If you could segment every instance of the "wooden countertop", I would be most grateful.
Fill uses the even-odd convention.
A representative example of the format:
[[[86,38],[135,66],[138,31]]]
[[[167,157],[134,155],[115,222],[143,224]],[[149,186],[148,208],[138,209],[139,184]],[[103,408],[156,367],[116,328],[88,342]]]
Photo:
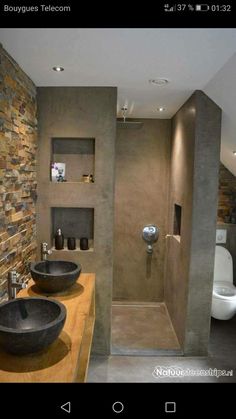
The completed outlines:
[[[59,338],[48,348],[40,352],[34,354],[19,356],[8,354],[0,349],[0,382],[82,382],[86,380],[86,376],[89,358],[92,339],[95,315],[94,314],[94,300],[95,274],[81,274],[77,282],[68,290],[62,293],[54,294],[44,294],[38,291],[33,281],[29,282],[28,288],[20,291],[17,297],[46,296],[55,299],[63,303],[67,310],[67,316],[65,324]]]

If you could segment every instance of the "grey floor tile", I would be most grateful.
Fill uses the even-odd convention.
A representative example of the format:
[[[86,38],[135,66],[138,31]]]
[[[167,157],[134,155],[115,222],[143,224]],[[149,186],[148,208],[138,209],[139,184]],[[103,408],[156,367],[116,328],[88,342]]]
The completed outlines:
[[[99,383],[104,382],[154,382],[158,383],[163,382],[212,382],[216,383],[225,382],[236,382],[236,317],[231,320],[223,322],[212,319],[210,340],[208,357],[160,356],[120,356],[114,355],[107,357],[91,357],[88,375],[88,382],[95,382]],[[156,376],[152,374],[157,367],[166,368],[175,367],[186,372],[190,369],[195,371],[204,370],[225,370],[233,372],[233,376],[223,377],[208,376],[204,377],[196,376],[172,377]]]
[[[153,305],[124,305],[114,304],[112,308],[112,353],[127,355],[140,353],[142,350],[144,355],[149,354],[149,355],[158,350],[165,350],[180,351],[180,346],[166,308],[165,303],[153,303]]]

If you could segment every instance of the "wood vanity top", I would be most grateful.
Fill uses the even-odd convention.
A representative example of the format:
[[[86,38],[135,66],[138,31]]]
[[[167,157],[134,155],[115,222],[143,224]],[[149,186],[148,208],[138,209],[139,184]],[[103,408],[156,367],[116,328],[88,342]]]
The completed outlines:
[[[21,356],[11,355],[0,350],[0,382],[82,382],[86,380],[86,376],[89,358],[92,339],[95,315],[94,314],[94,300],[95,274],[81,274],[76,283],[69,289],[61,293],[50,295],[38,291],[33,281],[29,282],[28,288],[20,291],[17,297],[47,296],[63,303],[67,310],[67,316],[65,324],[59,338],[48,348],[40,352],[33,354]]]

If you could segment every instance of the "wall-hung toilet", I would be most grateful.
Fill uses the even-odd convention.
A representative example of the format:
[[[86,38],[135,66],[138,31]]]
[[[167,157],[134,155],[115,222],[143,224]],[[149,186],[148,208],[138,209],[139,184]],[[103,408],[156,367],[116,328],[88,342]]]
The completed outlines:
[[[228,320],[232,318],[236,313],[236,288],[233,284],[233,264],[232,257],[228,250],[221,246],[216,246],[215,249],[214,277],[213,289],[212,302],[212,310],[211,314],[213,318],[221,320]]]

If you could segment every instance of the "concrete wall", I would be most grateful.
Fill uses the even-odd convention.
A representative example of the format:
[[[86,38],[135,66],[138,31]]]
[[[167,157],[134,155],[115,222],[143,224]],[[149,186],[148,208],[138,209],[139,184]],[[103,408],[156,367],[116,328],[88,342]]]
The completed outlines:
[[[114,248],[114,276],[113,299],[118,300],[143,301],[163,301],[163,283],[166,229],[167,225],[168,193],[171,121],[164,120],[142,119],[143,125],[141,129],[128,129],[117,128],[116,155],[115,211]],[[146,246],[142,238],[142,230],[145,224],[153,223],[160,227],[160,238],[154,247],[154,251],[151,257],[146,254]]]
[[[39,131],[38,181],[39,185],[38,214],[37,224],[38,228],[38,247],[43,240],[51,243],[51,207],[94,208],[94,251],[53,251],[52,259],[65,259],[81,263],[83,272],[96,272],[96,321],[93,348],[94,352],[102,354],[110,353],[110,319],[113,267],[113,234],[114,150],[116,127],[116,88],[54,87],[54,88],[38,88]],[[51,138],[95,138],[95,183],[83,183],[75,182],[56,183],[50,182]]]
[[[214,262],[216,220],[218,195],[218,178],[220,143],[221,112],[217,105],[213,102],[201,91],[196,91],[177,113],[173,119],[172,153],[171,160],[169,215],[169,237],[167,237],[167,251],[165,285],[165,300],[176,332],[180,343],[186,355],[205,355],[207,351],[209,334]],[[174,203],[182,206],[181,235],[173,237],[174,212]]]
[[[37,135],[36,104],[36,89],[33,83],[17,64],[0,45],[0,301],[6,289],[6,279],[8,271],[13,268],[23,275],[27,277],[26,261],[35,259],[36,251],[36,243],[35,239],[36,233],[35,208],[36,192],[36,157]]]

